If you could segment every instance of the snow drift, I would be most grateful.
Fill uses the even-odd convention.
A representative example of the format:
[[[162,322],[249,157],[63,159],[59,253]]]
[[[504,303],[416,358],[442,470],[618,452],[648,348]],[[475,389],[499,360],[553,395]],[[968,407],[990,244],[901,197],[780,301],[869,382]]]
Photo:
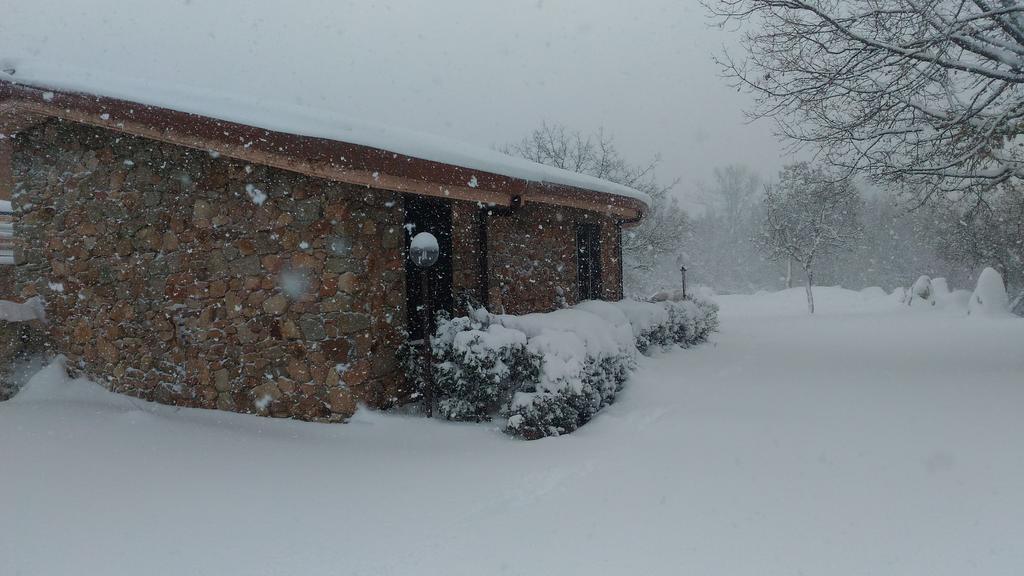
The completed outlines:
[[[968,313],[973,316],[997,316],[1009,314],[1009,301],[1003,280],[1000,274],[992,268],[985,268],[980,275],[976,287],[969,300]]]

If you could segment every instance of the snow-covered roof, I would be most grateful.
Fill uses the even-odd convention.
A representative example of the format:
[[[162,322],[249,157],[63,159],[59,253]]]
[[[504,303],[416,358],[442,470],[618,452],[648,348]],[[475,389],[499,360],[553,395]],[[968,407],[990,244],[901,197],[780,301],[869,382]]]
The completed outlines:
[[[401,155],[541,184],[568,187],[615,196],[649,205],[650,199],[645,193],[615,183],[514,157],[495,151],[440,137],[347,118],[342,112],[263,102],[258,95],[228,93],[182,85],[139,82],[113,75],[70,69],[28,61],[12,63],[8,61],[0,72],[0,81],[42,89],[104,97],[191,114],[287,134],[318,138],[378,149]],[[464,185],[477,188],[477,179],[471,175]]]

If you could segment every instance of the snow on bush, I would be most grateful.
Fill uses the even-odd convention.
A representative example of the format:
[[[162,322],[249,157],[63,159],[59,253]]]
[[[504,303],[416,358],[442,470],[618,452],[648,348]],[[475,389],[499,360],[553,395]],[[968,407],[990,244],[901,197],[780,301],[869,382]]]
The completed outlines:
[[[976,287],[970,298],[968,306],[968,314],[977,316],[982,315],[990,316],[1007,314],[1010,308],[1007,293],[1001,275],[992,268],[985,268],[979,277]]]
[[[926,304],[934,306],[936,304],[935,291],[930,277],[926,275],[921,275],[914,283],[910,289],[906,294],[905,302],[909,307],[916,303],[920,304]]]
[[[686,347],[701,343],[706,342],[711,333],[719,330],[719,321],[718,317],[719,307],[713,300],[697,296],[693,296],[686,300],[670,304],[669,309],[675,335],[675,342],[680,345]]]
[[[541,357],[527,347],[527,338],[522,332],[511,330],[497,324],[485,325],[474,318],[462,317],[440,322],[435,337],[430,340],[434,357],[434,382],[439,414],[450,420],[475,421],[489,420],[492,414],[499,411],[503,403],[507,403],[515,391],[530,386],[537,379],[542,362]]]
[[[654,303],[633,301],[611,302],[587,301],[571,309],[519,316],[489,314],[486,310],[478,310],[466,317],[440,318],[431,340],[433,392],[439,414],[450,420],[483,421],[498,415],[507,417],[506,432],[528,439],[567,434],[590,420],[600,410],[613,402],[637,364],[637,353],[671,345],[689,346],[706,340],[710,332],[717,329],[717,305],[703,298]],[[403,355],[409,376],[423,393],[423,366],[414,347],[406,345]]]
[[[672,334],[671,323],[667,304],[659,303],[625,300],[617,303],[612,303],[601,301],[590,301],[579,304],[577,308],[593,313],[618,326],[626,325],[630,327],[635,346],[640,352],[645,353],[654,345],[669,345]]]
[[[510,406],[506,430],[510,433],[528,439],[562,435],[573,431],[587,422],[600,410],[613,402],[636,364],[637,349],[631,325],[620,311],[617,315],[607,303],[589,302],[573,309],[566,309],[544,314],[530,314],[523,316],[495,315],[494,320],[509,328],[521,331],[529,337],[529,348],[544,359],[538,380],[533,388],[525,388],[515,393]],[[600,311],[599,315],[585,309]]]

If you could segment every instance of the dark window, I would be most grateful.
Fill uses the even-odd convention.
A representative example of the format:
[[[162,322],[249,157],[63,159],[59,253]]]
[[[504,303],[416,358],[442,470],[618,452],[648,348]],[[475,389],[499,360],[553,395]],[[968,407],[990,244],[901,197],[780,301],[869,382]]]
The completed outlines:
[[[437,238],[440,250],[439,258],[436,264],[426,271],[420,269],[407,258],[405,263],[406,275],[407,309],[407,320],[410,337],[415,340],[423,337],[422,308],[426,303],[422,288],[423,274],[429,274],[431,305],[434,311],[453,311],[452,231],[452,215],[451,206],[448,201],[417,196],[406,195],[405,202],[406,255],[411,237],[420,232],[430,232]]]
[[[596,224],[585,223],[577,225],[577,252],[579,297],[580,301],[601,299],[602,295],[601,268],[601,254],[600,227]]]

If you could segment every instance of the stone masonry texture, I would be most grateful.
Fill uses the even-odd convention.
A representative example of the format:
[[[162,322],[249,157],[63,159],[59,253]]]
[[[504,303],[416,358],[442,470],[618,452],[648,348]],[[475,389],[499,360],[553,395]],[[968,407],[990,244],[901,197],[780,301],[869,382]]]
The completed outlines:
[[[166,403],[312,420],[340,421],[353,414],[358,400],[386,408],[402,396],[402,378],[394,357],[405,321],[401,195],[331,182],[263,166],[250,165],[209,153],[52,119],[16,136],[14,158],[16,234],[22,241],[16,274],[20,296],[43,295],[54,347],[69,357],[68,364],[116,391]]]

